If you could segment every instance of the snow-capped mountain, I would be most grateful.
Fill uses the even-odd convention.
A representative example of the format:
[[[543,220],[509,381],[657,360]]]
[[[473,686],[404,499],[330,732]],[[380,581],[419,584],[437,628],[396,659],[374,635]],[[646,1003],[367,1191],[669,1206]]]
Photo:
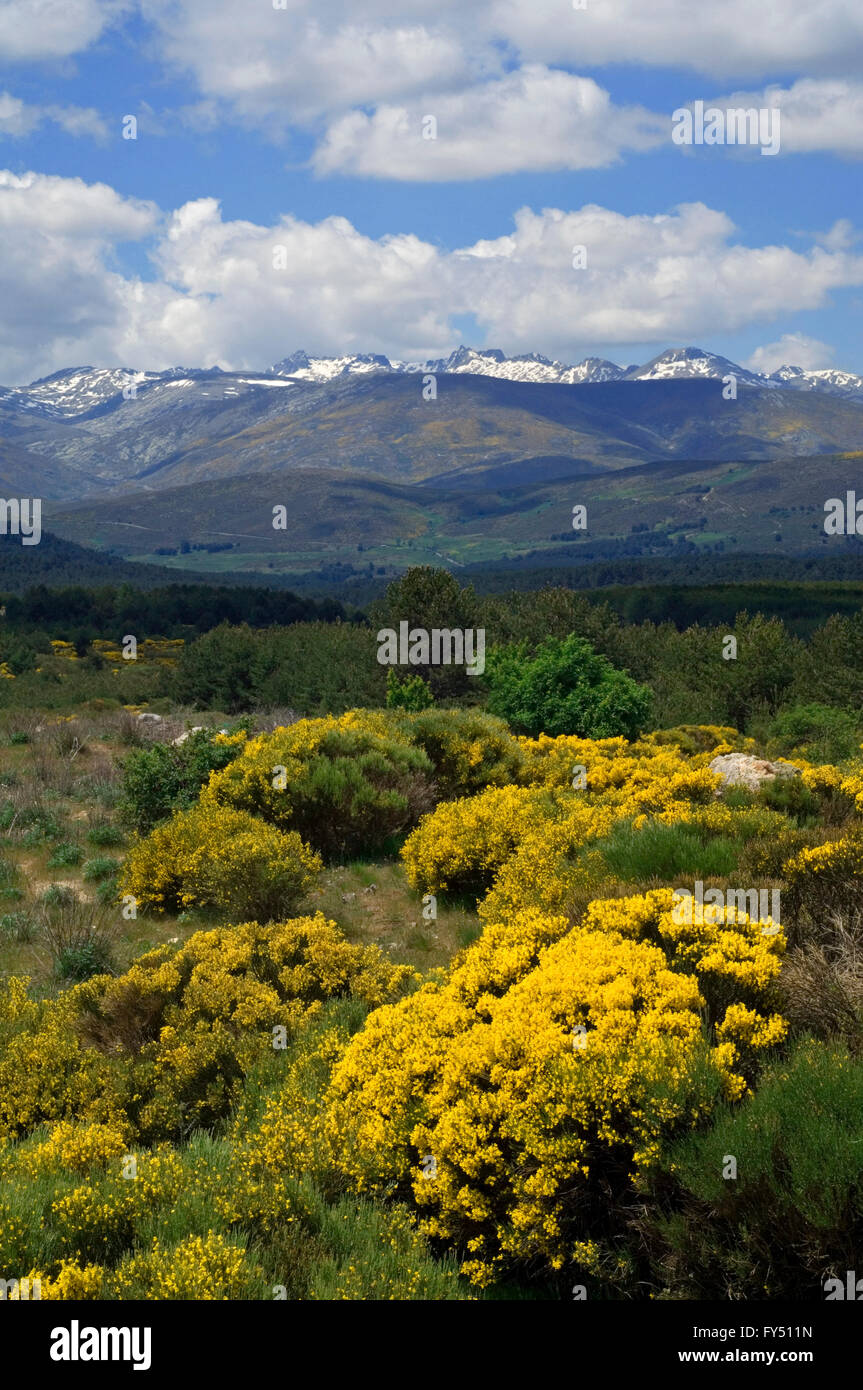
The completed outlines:
[[[626,380],[666,380],[688,378],[723,378],[730,375],[735,376],[738,385],[773,387],[781,384],[740,366],[722,356],[694,347],[668,349],[644,365],[630,368],[621,376]]]
[[[392,361],[381,354],[346,354],[332,357],[311,356],[301,349],[262,371],[226,372],[217,367],[205,368],[174,367],[160,372],[121,368],[80,367],[65,369],[20,388],[0,388],[0,409],[55,420],[71,420],[110,408],[123,398],[157,396],[166,388],[195,388],[196,397],[223,400],[249,395],[262,388],[320,386],[375,374],[425,373],[484,376],[526,384],[584,385],[612,382],[638,382],[735,377],[738,386],[820,392],[863,401],[863,376],[833,368],[806,370],[788,364],[769,374],[756,373],[718,354],[691,346],[668,349],[644,364],[623,367],[605,359],[590,356],[574,366],[533,353],[507,356],[498,348],[473,349],[462,345],[444,358],[418,362]]]
[[[792,389],[803,390],[821,390],[843,395],[859,395],[863,398],[863,376],[832,368],[805,371],[799,367],[784,365],[770,375],[769,380]]]

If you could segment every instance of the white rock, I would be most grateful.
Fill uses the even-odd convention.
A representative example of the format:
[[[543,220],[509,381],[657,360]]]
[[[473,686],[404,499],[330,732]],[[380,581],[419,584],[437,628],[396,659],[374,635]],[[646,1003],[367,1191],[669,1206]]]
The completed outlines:
[[[193,728],[189,729],[172,741],[172,746],[179,746],[185,743],[192,734],[202,731],[205,726],[194,726]]]
[[[720,774],[721,784],[717,791],[718,796],[724,787],[741,786],[752,791],[756,791],[767,782],[779,778],[791,778],[800,776],[800,769],[790,763],[780,760],[773,762],[747,754],[731,753],[715,757],[709,764],[710,771]]]
[[[162,716],[156,713],[150,712],[140,712],[137,716],[138,722],[162,722]]]

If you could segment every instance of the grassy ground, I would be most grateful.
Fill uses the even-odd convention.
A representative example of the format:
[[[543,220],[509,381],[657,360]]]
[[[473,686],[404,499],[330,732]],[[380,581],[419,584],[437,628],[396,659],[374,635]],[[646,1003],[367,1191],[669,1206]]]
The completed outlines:
[[[122,758],[139,743],[177,737],[191,720],[184,710],[151,722],[139,722],[134,711],[108,712],[73,716],[8,714],[0,720],[0,974],[27,974],[39,992],[50,993],[68,981],[59,971],[46,928],[52,917],[63,916],[63,898],[72,898],[92,911],[93,919],[108,932],[114,969],[123,970],[145,950],[174,939],[181,941],[213,920],[192,913],[124,919],[115,900],[114,876],[131,842],[119,812]],[[319,911],[337,922],[350,940],[380,946],[391,960],[425,970],[442,965],[478,935],[479,923],[471,905],[438,899],[436,920],[424,920],[422,898],[408,887],[399,862],[355,863],[328,868],[302,910]],[[194,723],[220,728],[226,716],[195,714]]]

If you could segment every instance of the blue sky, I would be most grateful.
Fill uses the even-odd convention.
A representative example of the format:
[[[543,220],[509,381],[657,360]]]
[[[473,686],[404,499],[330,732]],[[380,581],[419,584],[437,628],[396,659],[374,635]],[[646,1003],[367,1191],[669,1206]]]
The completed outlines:
[[[318,5],[296,0],[283,12],[256,0],[8,0],[0,15],[0,277],[0,381],[10,385],[73,363],[162,367],[177,362],[262,367],[302,345],[312,352],[379,351],[394,357],[438,355],[461,341],[576,360],[591,353],[622,362],[641,361],[668,346],[692,342],[769,371],[783,361],[863,371],[859,328],[863,278],[860,158],[863,153],[863,19],[841,1],[765,0],[754,19],[750,0],[731,0],[714,14],[682,1],[590,0],[584,13],[570,13],[564,0],[473,0],[471,5],[390,0]],[[670,139],[671,112],[699,100],[722,109],[732,105],[778,108],[783,122],[780,154],[729,145],[681,148]],[[587,270],[572,269],[571,248],[588,246]],[[272,246],[288,247],[288,269],[273,270]],[[420,123],[430,113],[437,121],[436,140],[422,140]],[[137,140],[122,139],[123,116],[139,120]]]

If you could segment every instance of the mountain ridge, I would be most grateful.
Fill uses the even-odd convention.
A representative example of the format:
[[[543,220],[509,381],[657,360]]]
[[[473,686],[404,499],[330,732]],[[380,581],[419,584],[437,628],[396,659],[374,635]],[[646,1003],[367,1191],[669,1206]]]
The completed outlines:
[[[693,346],[668,348],[645,363],[623,367],[606,359],[590,356],[572,365],[534,353],[507,355],[497,348],[477,349],[461,345],[446,357],[415,362],[392,360],[381,354],[349,353],[336,356],[311,356],[301,348],[268,368],[227,371],[219,367],[173,367],[157,372],[128,367],[99,368],[83,366],[64,368],[21,387],[0,387],[0,407],[61,420],[85,416],[111,401],[132,397],[157,385],[220,377],[226,390],[243,386],[278,386],[291,382],[320,385],[347,378],[380,374],[471,374],[533,384],[584,385],[604,382],[735,377],[738,385],[775,389],[817,391],[863,400],[863,375],[836,368],[806,369],[787,363],[768,374],[752,371],[721,355]]]

